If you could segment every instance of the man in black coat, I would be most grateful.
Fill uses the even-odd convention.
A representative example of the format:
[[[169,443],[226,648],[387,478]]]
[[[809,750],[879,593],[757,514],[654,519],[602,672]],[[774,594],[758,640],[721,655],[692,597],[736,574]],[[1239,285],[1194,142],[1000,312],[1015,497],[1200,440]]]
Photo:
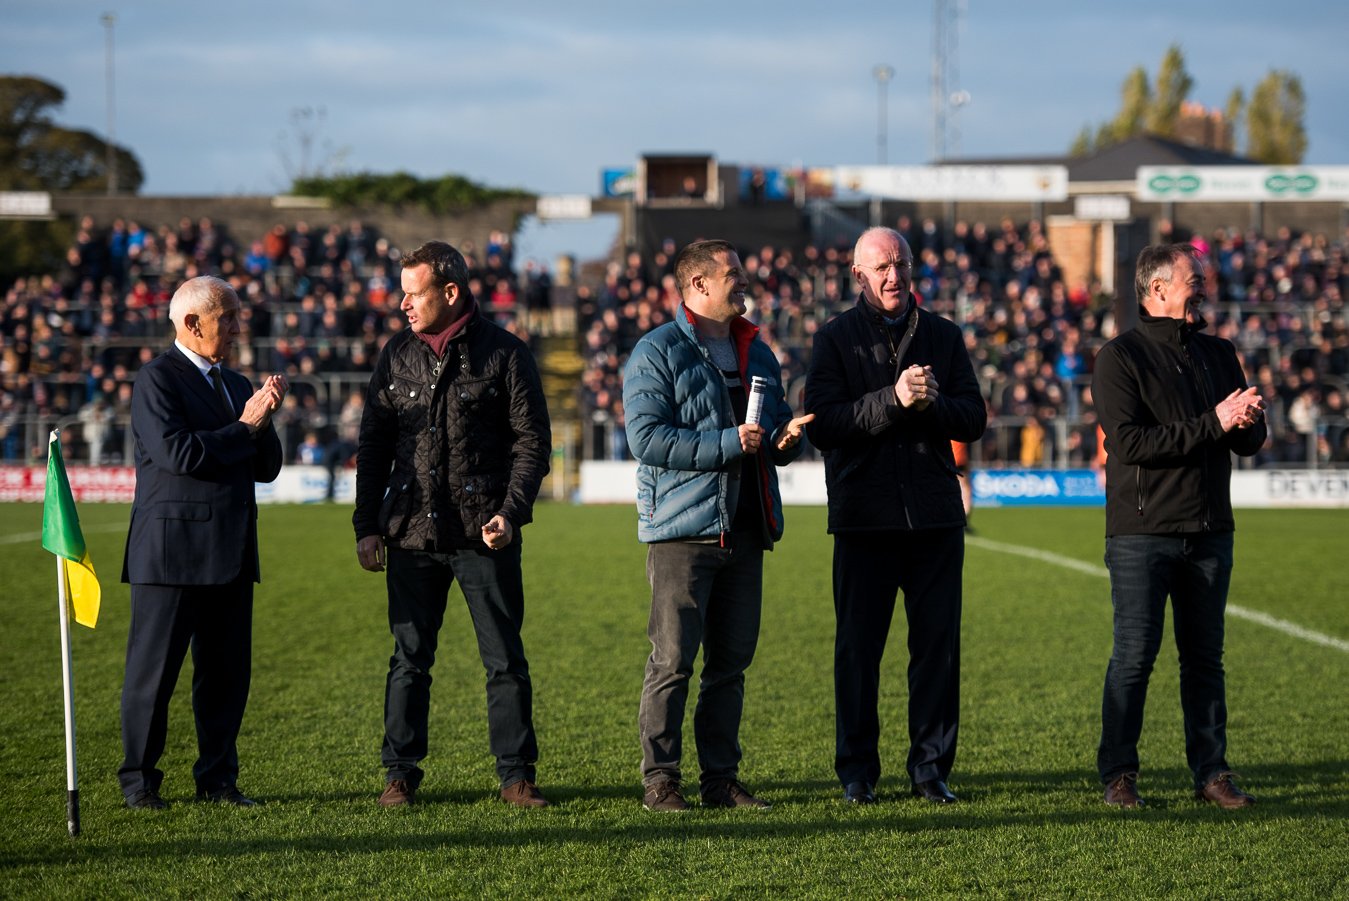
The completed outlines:
[[[539,372],[527,345],[479,313],[463,255],[445,242],[429,242],[401,258],[402,309],[410,327],[392,337],[381,352],[368,388],[359,437],[354,522],[358,561],[368,572],[386,571],[389,625],[395,642],[386,682],[382,760],[387,775],[379,803],[388,808],[414,803],[427,750],[431,671],[451,585],[458,580],[471,616],[486,677],[488,729],[503,801],[526,808],[548,805],[534,781],[538,749],[532,718],[532,685],[521,636],[524,613],[520,531],[528,522],[551,456],[550,424]]]
[[[269,417],[280,405],[288,387],[284,376],[274,375],[256,392],[246,377],[223,367],[239,335],[240,300],[228,283],[210,276],[187,280],[172,297],[169,314],[177,332],[174,346],[142,367],[135,378],[131,409],[135,450],[136,484],[121,581],[131,583],[131,616],[121,708],[124,759],[118,774],[128,807],[160,810],[165,805],[159,793],[163,775],[156,765],[165,747],[169,701],[189,645],[193,655],[193,708],[200,752],[193,769],[198,798],[249,806],[255,803],[239,792],[237,741],[249,690],[253,583],[260,580],[254,484],[275,480],[282,463],[281,445]]]
[[[828,531],[834,535],[833,581],[836,616],[836,772],[849,802],[873,803],[880,773],[878,698],[879,669],[897,596],[902,589],[909,628],[909,750],[907,765],[912,794],[940,804],[957,801],[946,784],[955,757],[959,699],[959,640],[965,519],[951,441],[975,442],[986,426],[985,404],[958,326],[919,307],[911,291],[914,257],[906,241],[892,229],[874,228],[863,233],[855,246],[852,271],[862,290],[856,306],[823,326],[816,335],[803,406],[816,417],[806,433],[824,454],[828,495]]]
[[[1225,678],[1222,664],[1224,613],[1233,560],[1234,522],[1230,499],[1231,454],[1254,455],[1266,440],[1262,398],[1247,383],[1231,343],[1200,332],[1206,324],[1197,311],[1206,293],[1204,266],[1191,244],[1146,246],[1137,261],[1135,288],[1141,305],[1138,325],[1108,342],[1097,355],[1092,390],[1106,448],[1106,556],[1114,615],[1114,645],[1105,680],[1098,762],[1106,803],[1125,808],[1142,806],[1137,790],[1138,751],[1148,679],[1161,644],[1168,595],[1173,606],[1187,756],[1197,798],[1230,809],[1253,805],[1254,799],[1235,786],[1226,758]]]

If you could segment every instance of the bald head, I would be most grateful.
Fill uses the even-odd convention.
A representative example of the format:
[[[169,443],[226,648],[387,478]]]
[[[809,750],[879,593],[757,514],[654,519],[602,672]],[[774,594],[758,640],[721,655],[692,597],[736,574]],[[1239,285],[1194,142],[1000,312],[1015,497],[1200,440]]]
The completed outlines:
[[[913,269],[913,254],[904,238],[895,229],[875,227],[863,232],[855,244],[852,270],[866,301],[877,310],[887,316],[898,315],[908,307]]]

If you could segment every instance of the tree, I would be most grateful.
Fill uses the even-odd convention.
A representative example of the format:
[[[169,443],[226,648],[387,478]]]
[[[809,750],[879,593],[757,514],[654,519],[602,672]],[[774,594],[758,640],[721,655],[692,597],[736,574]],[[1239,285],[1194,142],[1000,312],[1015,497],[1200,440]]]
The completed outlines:
[[[1285,70],[1271,70],[1255,87],[1246,111],[1247,125],[1247,156],[1269,164],[1283,165],[1300,163],[1306,151],[1307,141],[1304,123],[1305,109],[1305,94],[1299,77]]]
[[[109,144],[92,132],[61,127],[53,122],[51,113],[65,101],[65,91],[59,86],[32,76],[0,76],[0,191],[101,192],[107,189]],[[50,221],[17,220],[0,222],[0,285],[26,273],[56,270],[73,236],[73,223],[59,219]],[[112,145],[119,189],[135,193],[144,180],[138,159],[126,148]]]
[[[53,122],[49,112],[64,103],[65,91],[57,85],[30,76],[0,76],[0,188],[8,190],[43,190],[57,192],[89,192],[107,190],[109,144],[92,132],[62,127]],[[117,188],[130,193],[138,191],[145,178],[138,159],[125,148],[113,144],[111,149],[116,161]]]
[[[47,107],[60,105],[64,99],[64,93],[59,87],[32,77],[1,77],[0,82],[0,176],[7,183],[19,188],[12,173],[16,173],[24,150],[46,128],[50,127],[50,121],[45,112]]]
[[[1307,144],[1304,122],[1306,102],[1300,78],[1290,72],[1272,69],[1252,92],[1249,101],[1240,86],[1233,88],[1228,96],[1218,137],[1209,129],[1209,137],[1196,139],[1220,150],[1233,152],[1243,118],[1246,125],[1246,156],[1269,164],[1295,164],[1302,160]],[[1120,108],[1114,118],[1098,127],[1093,140],[1091,126],[1085,126],[1075,137],[1068,153],[1079,157],[1148,133],[1175,139],[1194,80],[1187,71],[1180,45],[1169,46],[1160,64],[1154,87],[1142,67],[1135,67],[1122,83]]]
[[[276,149],[287,179],[292,183],[308,179],[321,179],[341,173],[344,161],[351,151],[347,147],[337,148],[322,134],[326,121],[326,107],[294,107],[290,113],[290,130],[281,132],[276,138]]]
[[[1136,67],[1124,81],[1121,91],[1121,108],[1115,118],[1098,137],[1098,144],[1109,144],[1120,143],[1141,133],[1153,102],[1153,95],[1146,72],[1142,67]]]
[[[1224,149],[1229,152],[1237,152],[1237,136],[1241,130],[1241,118],[1246,112],[1246,93],[1239,87],[1232,89],[1232,93],[1228,94],[1228,105],[1222,109],[1222,114],[1228,122],[1228,126],[1232,131],[1232,139]]]
[[[498,201],[534,198],[532,193],[517,189],[500,189],[481,186],[461,176],[450,174],[429,181],[401,171],[390,174],[359,172],[330,178],[314,177],[294,180],[290,193],[300,196],[324,197],[341,206],[358,207],[376,204],[395,206],[417,206],[434,215],[452,214],[484,207]]]
[[[1160,65],[1156,82],[1156,87],[1148,104],[1144,116],[1143,126],[1146,131],[1165,137],[1174,137],[1183,102],[1187,99],[1194,82],[1185,67],[1184,59],[1179,45],[1172,44],[1167,50]]]
[[[1096,143],[1089,125],[1084,125],[1079,132],[1070,148],[1069,153],[1071,157],[1079,157],[1084,156],[1091,152]]]

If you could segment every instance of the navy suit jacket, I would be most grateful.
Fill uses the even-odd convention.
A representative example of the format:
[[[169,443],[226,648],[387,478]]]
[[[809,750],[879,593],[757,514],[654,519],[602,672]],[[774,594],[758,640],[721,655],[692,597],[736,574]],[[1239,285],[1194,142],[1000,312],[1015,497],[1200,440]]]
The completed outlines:
[[[260,581],[254,482],[273,482],[282,467],[282,447],[271,423],[252,436],[246,425],[224,411],[215,392],[193,363],[175,346],[143,366],[135,378],[132,400],[132,428],[135,441],[136,486],[122,574],[122,582],[177,586],[222,585],[234,581],[244,568],[253,581]],[[236,410],[241,410],[254,391],[247,377],[222,368],[225,387]]]

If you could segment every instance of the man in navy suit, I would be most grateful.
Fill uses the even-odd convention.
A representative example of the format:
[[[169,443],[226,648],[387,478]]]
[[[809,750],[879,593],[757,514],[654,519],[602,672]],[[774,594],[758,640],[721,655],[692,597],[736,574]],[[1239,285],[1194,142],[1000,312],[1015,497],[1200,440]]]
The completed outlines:
[[[274,481],[282,464],[282,447],[270,420],[289,387],[283,375],[272,375],[257,392],[246,377],[223,367],[239,335],[240,299],[228,283],[212,276],[187,280],[173,296],[168,313],[177,333],[174,346],[138,370],[132,398],[132,428],[135,441],[136,484],[122,577],[131,587],[131,613],[121,711],[124,759],[118,775],[129,808],[162,809],[158,763],[165,746],[169,702],[189,645],[194,665],[192,699],[200,753],[193,769],[198,798],[249,807],[256,803],[239,792],[236,742],[249,692],[253,582],[260,581],[254,483]]]

